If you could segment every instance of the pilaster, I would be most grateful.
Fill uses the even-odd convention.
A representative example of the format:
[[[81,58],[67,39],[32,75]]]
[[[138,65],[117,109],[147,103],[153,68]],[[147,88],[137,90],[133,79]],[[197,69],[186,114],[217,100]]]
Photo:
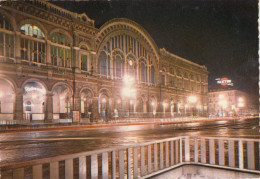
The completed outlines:
[[[21,42],[20,35],[21,34],[18,30],[15,34],[15,55],[16,63],[21,63],[21,50],[20,46]]]
[[[15,102],[14,113],[14,120],[23,120],[23,89],[20,88],[16,90]]]
[[[74,100],[74,110],[78,111],[82,111],[80,110],[81,108],[81,99],[77,94],[74,98],[75,102]]]
[[[91,122],[97,121],[99,117],[98,110],[98,97],[93,97],[93,99],[91,107],[91,116],[90,119],[91,117]]]
[[[48,92],[46,96],[46,106],[47,104],[45,114],[45,119],[50,120],[54,119],[53,118],[53,94],[52,92]]]
[[[51,65],[52,63],[51,59],[51,55],[50,48],[51,48],[50,41],[48,40],[46,40],[46,63]]]

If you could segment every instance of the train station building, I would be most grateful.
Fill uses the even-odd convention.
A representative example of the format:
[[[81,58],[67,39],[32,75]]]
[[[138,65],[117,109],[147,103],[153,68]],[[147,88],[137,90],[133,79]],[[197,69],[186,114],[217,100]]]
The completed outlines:
[[[89,119],[94,122],[99,119],[110,120],[116,118],[133,117],[137,118],[156,117],[195,116],[206,116],[208,112],[208,73],[207,68],[172,53],[163,48],[159,48],[149,34],[142,26],[128,19],[120,18],[110,20],[99,28],[95,27],[94,20],[90,19],[85,13],[81,14],[74,13],[44,1],[38,0],[25,2],[13,1],[1,2],[0,15],[0,120],[27,120],[32,121],[36,120],[69,119],[76,121],[80,119]]]

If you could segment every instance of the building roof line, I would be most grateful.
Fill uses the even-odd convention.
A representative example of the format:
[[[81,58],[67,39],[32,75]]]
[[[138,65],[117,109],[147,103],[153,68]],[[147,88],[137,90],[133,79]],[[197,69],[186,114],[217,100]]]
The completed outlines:
[[[168,55],[183,61],[189,63],[193,65],[204,69],[207,70],[207,67],[204,65],[200,65],[184,58],[176,55],[168,51],[164,48],[161,48],[160,51],[162,53],[164,53]]]

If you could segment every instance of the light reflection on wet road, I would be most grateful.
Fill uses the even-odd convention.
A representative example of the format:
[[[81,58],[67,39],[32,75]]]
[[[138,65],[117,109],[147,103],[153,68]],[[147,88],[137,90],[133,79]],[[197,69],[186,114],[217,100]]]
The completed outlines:
[[[115,127],[103,128],[76,130],[37,132],[14,133],[4,134],[0,134],[0,165],[16,161],[22,161],[66,154],[75,153],[100,149],[145,142],[178,136],[204,136],[227,137],[256,138],[260,138],[259,131],[259,126],[258,119],[250,119],[252,120],[224,121],[201,122],[182,124],[158,125],[119,126]]]

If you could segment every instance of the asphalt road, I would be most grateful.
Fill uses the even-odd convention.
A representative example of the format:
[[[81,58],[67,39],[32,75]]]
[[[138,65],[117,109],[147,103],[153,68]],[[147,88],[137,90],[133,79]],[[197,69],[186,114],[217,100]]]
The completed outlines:
[[[249,119],[247,120],[232,120],[222,121],[200,122],[181,124],[151,125],[119,126],[115,127],[99,128],[58,131],[31,132],[13,133],[2,133],[0,136],[0,166],[17,161],[25,161],[33,159],[42,158],[60,155],[100,149],[132,144],[173,137],[178,136],[205,136],[243,138],[260,138],[259,127],[259,119]]]

